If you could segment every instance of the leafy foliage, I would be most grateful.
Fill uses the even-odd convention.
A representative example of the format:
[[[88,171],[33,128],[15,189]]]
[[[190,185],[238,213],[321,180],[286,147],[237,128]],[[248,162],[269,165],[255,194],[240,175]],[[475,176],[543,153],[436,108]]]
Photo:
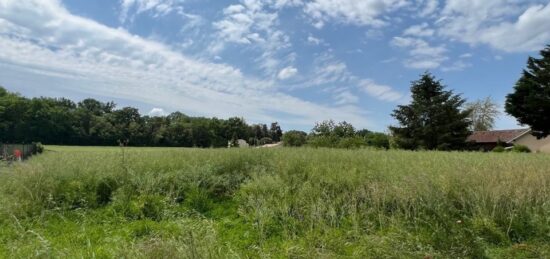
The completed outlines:
[[[492,151],[492,152],[497,153],[501,153],[506,152],[506,151],[505,147],[501,146],[502,145],[497,145]]]
[[[342,148],[358,148],[365,145],[364,141],[360,138],[356,138],[355,133],[355,128],[351,124],[344,121],[337,124],[332,120],[328,120],[316,123],[309,136],[307,141],[309,146],[313,147]]]
[[[264,138],[260,139],[259,144],[261,145],[272,144],[273,142],[273,140],[269,137],[262,137]]]
[[[365,140],[367,145],[371,147],[373,147],[385,149],[389,149],[390,147],[390,139],[388,135],[383,133],[380,133],[372,132],[367,134],[366,133]]]
[[[528,125],[532,128],[534,135],[540,138],[550,135],[550,45],[540,52],[541,58],[537,58],[529,57],[527,64],[527,68],[523,71],[523,75],[517,82],[514,88],[514,92],[507,96],[505,108],[507,113],[517,118],[520,123]]]
[[[284,145],[285,146],[294,147],[298,147],[302,146],[306,143],[307,133],[300,131],[293,130],[291,131],[285,132],[282,138]]]
[[[527,146],[521,145],[514,145],[511,149],[512,152],[521,153],[531,153],[531,151]]]
[[[311,133],[307,138],[307,145],[311,147],[317,147],[355,149],[363,147],[371,147],[387,149],[390,147],[389,142],[390,138],[387,134],[374,132],[364,129],[357,131],[353,125],[344,121],[337,124],[332,120],[328,120],[316,123],[315,127],[312,129]]]
[[[283,132],[281,128],[277,122],[275,122],[271,124],[270,131],[269,130],[271,138],[274,142],[278,142],[282,140],[281,139],[283,134]]]
[[[451,91],[445,91],[443,85],[430,74],[426,72],[418,81],[412,82],[411,90],[412,94],[412,103],[408,105],[401,105],[393,112],[392,116],[399,122],[400,126],[396,127],[390,127],[397,145],[402,148],[413,150],[423,149],[432,150],[451,150],[462,149],[465,145],[465,141],[470,133],[469,128],[471,122],[467,119],[471,112],[468,110],[461,110],[461,106],[466,102],[460,95],[456,95]]]
[[[142,116],[136,108],[130,107],[116,108],[116,104],[112,102],[103,102],[93,99],[86,99],[76,103],[64,98],[25,98],[17,94],[11,93],[0,87],[0,142],[11,142],[20,143],[41,142],[47,144],[82,145],[94,145],[105,146],[116,145],[119,140],[128,140],[129,145],[136,146],[200,147],[226,147],[229,140],[236,139],[251,139],[255,142],[267,141],[273,137],[275,141],[281,138],[282,131],[278,123],[272,123],[270,131],[266,125],[248,125],[244,119],[235,117],[225,120],[214,118],[191,117],[179,112],[175,112],[167,116],[160,117]]]

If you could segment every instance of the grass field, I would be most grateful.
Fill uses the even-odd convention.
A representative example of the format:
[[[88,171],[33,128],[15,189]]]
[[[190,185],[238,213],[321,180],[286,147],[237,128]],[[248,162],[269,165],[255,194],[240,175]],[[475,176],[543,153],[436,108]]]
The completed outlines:
[[[309,149],[248,149],[216,150],[148,148],[96,148],[48,147],[45,153],[13,167],[0,167],[0,257],[7,258],[354,258],[550,258],[550,155],[505,153],[501,154]]]

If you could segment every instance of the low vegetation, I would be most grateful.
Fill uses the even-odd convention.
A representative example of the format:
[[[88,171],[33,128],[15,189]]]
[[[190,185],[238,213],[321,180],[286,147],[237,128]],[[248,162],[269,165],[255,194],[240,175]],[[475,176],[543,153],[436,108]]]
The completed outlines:
[[[521,145],[515,145],[507,148],[503,147],[505,146],[499,145],[493,149],[492,152],[499,153],[506,152],[525,153],[531,153],[531,151],[527,146]]]
[[[540,154],[427,152],[292,148],[270,149],[238,149],[116,148],[46,147],[45,153],[8,168],[0,168],[0,258],[248,258],[481,258],[550,258],[550,156]]]

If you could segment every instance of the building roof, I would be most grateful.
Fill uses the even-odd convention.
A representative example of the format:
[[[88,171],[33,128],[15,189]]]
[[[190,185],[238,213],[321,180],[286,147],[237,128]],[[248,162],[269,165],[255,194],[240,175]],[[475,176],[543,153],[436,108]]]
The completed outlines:
[[[515,129],[511,130],[506,130],[484,131],[476,131],[471,134],[466,140],[470,142],[481,143],[496,143],[500,141],[503,142],[508,143],[529,132],[530,132],[530,129]]]

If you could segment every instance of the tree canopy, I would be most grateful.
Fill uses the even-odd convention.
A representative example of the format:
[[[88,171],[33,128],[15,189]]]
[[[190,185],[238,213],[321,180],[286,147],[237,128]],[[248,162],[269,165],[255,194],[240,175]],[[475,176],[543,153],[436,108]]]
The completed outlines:
[[[436,80],[429,72],[422,74],[420,79],[412,82],[411,90],[412,94],[412,102],[408,105],[401,105],[393,112],[392,116],[399,122],[400,126],[390,127],[394,140],[398,147],[413,150],[421,149],[434,150],[449,150],[462,149],[470,132],[469,127],[471,123],[468,117],[471,111],[460,109],[465,101],[460,95],[456,95],[451,91],[446,91],[440,80]]]
[[[299,147],[305,145],[307,140],[306,139],[307,135],[308,134],[302,131],[290,130],[292,131],[285,132],[282,138],[285,146],[295,147]]]
[[[550,44],[540,52],[541,58],[528,57],[527,68],[523,70],[522,76],[515,85],[514,92],[507,96],[505,108],[506,112],[517,119],[522,124],[529,125],[532,129],[534,134],[538,137],[547,137],[550,133]]]
[[[76,103],[70,100],[62,98],[26,98],[0,87],[0,142],[24,143],[37,142],[48,144],[73,145],[117,145],[120,140],[134,146],[208,147],[227,147],[227,142],[233,138],[248,140],[252,138],[251,144],[266,142],[268,138],[281,139],[282,131],[278,123],[272,123],[270,131],[266,124],[248,125],[243,118],[236,117],[227,119],[196,117],[190,117],[178,111],[162,117],[142,116],[136,108],[130,107],[116,108],[116,104],[112,102],[103,102],[93,99],[86,99]]]

